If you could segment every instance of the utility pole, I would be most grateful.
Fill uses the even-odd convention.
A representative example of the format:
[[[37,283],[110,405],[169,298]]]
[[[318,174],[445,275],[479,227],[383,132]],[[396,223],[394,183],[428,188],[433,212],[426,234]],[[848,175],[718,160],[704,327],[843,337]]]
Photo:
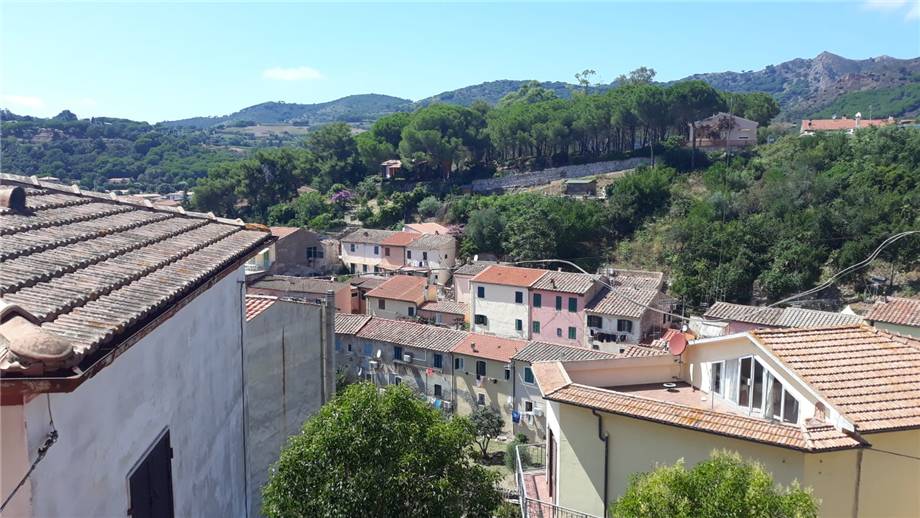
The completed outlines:
[[[322,335],[321,344],[322,395],[322,403],[324,404],[331,400],[335,394],[335,361],[334,357],[335,337],[335,292],[331,289],[326,291],[325,298],[321,313]]]

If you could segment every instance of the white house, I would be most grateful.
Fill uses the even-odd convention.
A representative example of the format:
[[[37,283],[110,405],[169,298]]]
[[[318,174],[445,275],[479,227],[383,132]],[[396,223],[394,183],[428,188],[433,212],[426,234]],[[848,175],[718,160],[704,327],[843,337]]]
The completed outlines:
[[[475,276],[470,281],[471,312],[473,316],[472,331],[514,338],[529,338],[531,325],[530,320],[530,287],[545,274],[545,270],[499,265],[492,265]]]
[[[456,263],[456,241],[454,236],[423,233],[406,246],[406,257],[403,271],[426,273],[431,281],[443,286],[447,284],[451,278],[452,270]]]
[[[247,509],[243,390],[243,310],[244,262],[271,243],[271,234],[232,221],[116,200],[107,195],[11,175],[2,175],[0,226],[5,230],[0,279],[0,404],[2,470],[0,493],[12,496],[3,516],[245,516]]]
[[[381,272],[386,250],[382,243],[394,234],[393,231],[369,229],[359,229],[341,238],[341,260],[352,273]]]

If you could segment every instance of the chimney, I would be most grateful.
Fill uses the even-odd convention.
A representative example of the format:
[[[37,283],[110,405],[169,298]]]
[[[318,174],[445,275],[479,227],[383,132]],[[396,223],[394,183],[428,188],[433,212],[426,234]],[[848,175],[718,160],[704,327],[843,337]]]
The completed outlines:
[[[0,207],[10,209],[18,212],[22,212],[26,210],[26,194],[23,188],[18,186],[13,186],[9,187],[0,187]]]

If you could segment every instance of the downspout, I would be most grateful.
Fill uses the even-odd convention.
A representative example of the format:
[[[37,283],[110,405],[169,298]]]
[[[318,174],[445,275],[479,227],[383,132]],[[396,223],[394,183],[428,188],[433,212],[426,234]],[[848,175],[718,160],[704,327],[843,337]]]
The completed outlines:
[[[592,414],[596,416],[598,420],[598,437],[604,444],[604,459],[603,482],[603,516],[606,517],[608,513],[608,488],[609,444],[609,434],[603,431],[602,416],[598,413],[596,409],[592,409]]]
[[[250,505],[249,483],[250,469],[247,440],[248,430],[248,419],[249,415],[246,397],[246,370],[245,347],[245,292],[246,288],[245,281],[237,281],[239,286],[240,304],[239,310],[240,314],[239,326],[240,348],[241,370],[241,387],[242,423],[242,443],[244,470],[243,475],[245,516],[250,516],[251,512]]]
[[[860,447],[857,451],[857,468],[855,485],[853,509],[852,516],[855,518],[859,516],[859,499],[861,480],[861,474],[864,449]]]

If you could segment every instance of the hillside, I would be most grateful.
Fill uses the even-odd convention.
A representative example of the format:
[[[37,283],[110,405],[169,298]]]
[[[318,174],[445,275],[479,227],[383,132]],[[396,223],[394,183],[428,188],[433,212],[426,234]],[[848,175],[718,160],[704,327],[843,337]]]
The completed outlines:
[[[813,117],[823,117],[828,118],[834,115],[850,115],[860,112],[866,117],[882,118],[891,115],[917,116],[920,112],[920,79],[918,82],[889,88],[851,92],[840,96],[820,110],[809,115]]]
[[[416,102],[416,106],[421,107],[434,103],[447,103],[468,106],[477,101],[484,101],[490,104],[495,104],[503,97],[509,93],[518,90],[528,80],[511,80],[505,79],[486,82],[440,93]],[[573,89],[580,89],[578,85],[557,81],[545,81],[539,83],[543,88],[553,91],[559,98],[569,98]],[[611,88],[611,85],[598,85],[589,89],[593,92],[601,91]]]

